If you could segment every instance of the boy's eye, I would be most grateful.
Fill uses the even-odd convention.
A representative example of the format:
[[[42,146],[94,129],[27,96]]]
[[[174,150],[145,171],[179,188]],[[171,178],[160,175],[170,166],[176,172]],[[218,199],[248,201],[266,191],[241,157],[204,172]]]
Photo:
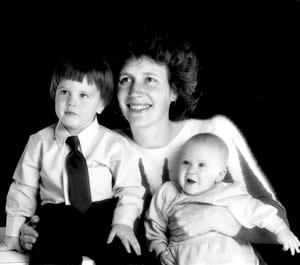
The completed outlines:
[[[62,89],[57,92],[63,95],[65,95],[69,92],[67,91],[68,90]]]

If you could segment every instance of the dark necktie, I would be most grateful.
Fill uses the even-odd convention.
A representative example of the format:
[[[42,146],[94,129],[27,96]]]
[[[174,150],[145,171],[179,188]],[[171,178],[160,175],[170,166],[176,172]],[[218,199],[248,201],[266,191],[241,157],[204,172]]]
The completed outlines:
[[[71,136],[66,139],[66,143],[69,145],[71,150],[66,159],[66,169],[68,174],[69,186],[69,193],[70,201],[71,205],[77,209],[82,213],[83,213],[88,209],[92,202],[91,197],[89,179],[88,170],[85,158],[82,154],[78,149],[79,144],[79,140],[77,136]]]

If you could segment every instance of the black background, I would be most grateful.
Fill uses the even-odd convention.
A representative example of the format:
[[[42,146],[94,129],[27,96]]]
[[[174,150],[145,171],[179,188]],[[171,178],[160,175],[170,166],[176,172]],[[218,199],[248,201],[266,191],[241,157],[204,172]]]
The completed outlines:
[[[294,71],[291,25],[288,18],[284,17],[280,9],[272,6],[251,6],[247,4],[235,6],[217,4],[193,6],[188,5],[169,8],[163,8],[157,4],[151,3],[136,10],[119,6],[109,9],[105,6],[82,5],[63,8],[55,4],[41,7],[21,6],[1,10],[5,17],[1,19],[1,46],[0,50],[1,64],[1,133],[2,145],[0,187],[0,226],[5,226],[5,198],[16,165],[26,143],[29,135],[55,122],[54,104],[49,95],[49,81],[54,65],[60,56],[69,53],[95,52],[95,56],[111,56],[128,39],[137,35],[146,27],[158,27],[190,40],[200,60],[199,88],[204,91],[193,117],[205,118],[217,114],[226,115],[238,126],[245,136],[259,164],[271,182],[279,199],[286,209],[292,229],[300,238],[298,212],[298,176],[290,159],[286,163],[286,158],[291,156],[289,148],[297,143],[289,133],[295,129],[293,124],[287,122],[290,115],[286,110],[291,98],[292,79]],[[281,257],[289,264],[296,262],[288,254],[283,252],[279,246],[271,246],[266,261]],[[109,113],[104,115],[104,125],[109,117]]]

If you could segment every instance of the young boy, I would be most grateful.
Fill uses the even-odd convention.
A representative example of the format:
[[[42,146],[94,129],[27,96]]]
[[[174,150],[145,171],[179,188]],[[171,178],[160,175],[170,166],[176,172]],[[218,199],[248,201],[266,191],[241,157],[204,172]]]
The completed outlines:
[[[113,89],[113,77],[110,67],[103,61],[78,60],[66,61],[57,67],[52,78],[50,90],[51,97],[55,100],[55,111],[59,122],[31,135],[13,176],[14,181],[11,185],[7,197],[6,212],[7,210],[6,237],[0,247],[0,251],[13,250],[20,250],[19,241],[19,230],[22,224],[37,211],[40,217],[38,228],[39,237],[30,255],[30,264],[81,264],[82,255],[90,256],[98,263],[108,257],[113,264],[114,258],[126,259],[131,246],[137,255],[141,254],[139,244],[133,232],[133,223],[142,211],[144,189],[142,185],[137,161],[133,160],[132,151],[126,140],[118,134],[98,124],[97,117],[109,103],[112,97]],[[75,178],[83,179],[86,174],[85,182],[77,183]],[[116,235],[125,247],[113,240]],[[38,194],[41,202],[39,207],[37,202]],[[77,176],[82,167],[84,171]],[[118,255],[114,255],[114,251],[118,251]],[[59,232],[60,238],[56,240]]]
[[[276,208],[265,204],[253,198],[237,183],[231,184],[222,182],[227,170],[228,149],[224,141],[216,135],[208,133],[204,133],[193,136],[185,143],[181,150],[178,169],[178,182],[166,182],[153,196],[146,220],[146,234],[150,244],[150,251],[154,250],[163,265],[175,264],[180,265],[203,264],[258,264],[258,260],[249,242],[242,242],[208,229],[207,233],[181,242],[175,242],[171,236],[167,238],[166,233],[168,225],[168,217],[173,215],[178,205],[194,203],[212,204],[227,207],[232,214],[243,226],[250,228],[257,226],[268,229],[276,234],[279,243],[283,245],[285,250],[290,249],[292,254],[300,252],[300,243],[297,237],[292,233],[283,220],[278,217]]]

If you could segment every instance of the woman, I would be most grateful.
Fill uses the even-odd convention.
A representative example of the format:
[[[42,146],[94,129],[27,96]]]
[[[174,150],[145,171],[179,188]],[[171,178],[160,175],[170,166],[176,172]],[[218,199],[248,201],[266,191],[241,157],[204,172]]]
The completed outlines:
[[[228,144],[230,156],[229,160],[228,173],[225,179],[230,182],[236,181],[245,186],[252,196],[276,207],[280,216],[286,220],[284,209],[277,200],[271,186],[257,165],[242,135],[234,124],[224,116],[216,116],[206,120],[185,119],[193,110],[197,102],[196,91],[198,67],[198,61],[195,54],[191,50],[188,43],[182,43],[168,39],[150,36],[150,38],[145,38],[132,42],[126,53],[119,57],[122,63],[115,71],[119,73],[118,86],[116,98],[120,107],[121,112],[128,122],[130,127],[123,130],[124,134],[134,146],[139,157],[139,165],[144,185],[147,191],[145,198],[145,211],[147,210],[151,196],[164,181],[174,178],[179,150],[183,143],[193,135],[203,132],[210,132],[218,135]],[[170,233],[179,241],[212,230],[231,236],[235,236],[239,239],[255,242],[276,242],[271,237],[267,238],[265,232],[258,229],[247,230],[240,227],[227,210],[221,207],[194,204],[190,206],[183,205],[171,218]],[[35,231],[28,225],[22,228],[21,241],[26,249],[30,249],[33,241]],[[137,226],[137,234],[145,256],[146,246],[143,228],[143,217]],[[148,256],[145,261],[154,264]],[[224,221],[219,224],[220,217]],[[34,217],[32,223],[38,218]]]

